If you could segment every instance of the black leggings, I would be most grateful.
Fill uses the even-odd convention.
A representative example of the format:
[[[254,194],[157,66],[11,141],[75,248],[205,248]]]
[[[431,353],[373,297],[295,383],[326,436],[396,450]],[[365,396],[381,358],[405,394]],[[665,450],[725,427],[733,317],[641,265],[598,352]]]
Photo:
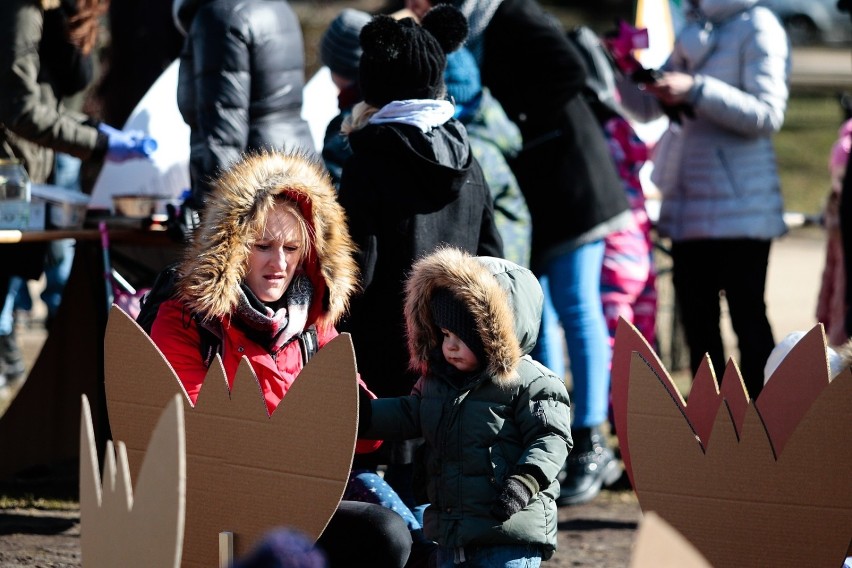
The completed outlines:
[[[775,345],[771,326],[767,318],[764,297],[771,241],[751,239],[703,239],[672,243],[673,280],[690,354],[691,369],[694,375],[705,355],[709,354],[718,382],[722,380],[726,364],[720,325],[720,292],[725,291],[732,326],[737,337],[741,374],[751,398],[757,397],[763,387],[763,367]]]
[[[377,504],[342,500],[317,544],[328,556],[329,568],[348,567],[356,567],[402,568],[408,560],[412,542],[411,535],[405,523],[400,515],[391,510]]]

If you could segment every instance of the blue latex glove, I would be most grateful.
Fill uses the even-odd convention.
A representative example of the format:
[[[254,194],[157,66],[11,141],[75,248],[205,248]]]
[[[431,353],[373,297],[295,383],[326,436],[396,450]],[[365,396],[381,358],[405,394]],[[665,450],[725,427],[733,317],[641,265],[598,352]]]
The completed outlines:
[[[144,132],[136,130],[126,131],[122,131],[114,128],[104,123],[98,124],[98,130],[108,136],[108,147],[106,155],[106,159],[113,162],[122,162],[130,159],[141,158],[148,158],[157,149],[157,142],[152,138],[145,136]]]

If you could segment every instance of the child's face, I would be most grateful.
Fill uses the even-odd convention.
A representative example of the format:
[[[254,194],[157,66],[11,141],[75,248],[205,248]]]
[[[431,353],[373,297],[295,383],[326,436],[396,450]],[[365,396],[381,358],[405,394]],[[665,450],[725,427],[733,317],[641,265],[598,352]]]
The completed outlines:
[[[443,336],[442,349],[442,354],[448,363],[460,371],[465,372],[469,372],[477,370],[480,364],[476,356],[462,340],[452,332],[441,327],[441,332]]]

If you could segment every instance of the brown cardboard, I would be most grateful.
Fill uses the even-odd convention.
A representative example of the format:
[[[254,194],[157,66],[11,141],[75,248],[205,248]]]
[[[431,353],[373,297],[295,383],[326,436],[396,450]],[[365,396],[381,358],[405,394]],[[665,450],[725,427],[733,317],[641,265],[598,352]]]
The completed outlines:
[[[230,397],[221,364],[212,365],[194,409],[184,397],[186,414],[187,482],[186,531],[182,566],[217,566],[219,532],[233,531],[235,556],[246,554],[269,529],[279,525],[296,528],[315,540],[321,534],[342,497],[354,453],[357,425],[357,386],[354,353],[349,335],[343,334],[322,348],[304,369],[272,416],[268,416],[257,380],[245,359],[240,365]],[[138,466],[141,450],[146,444],[156,415],[174,393],[186,394],[161,353],[136,323],[117,307],[112,307],[105,340],[105,369],[107,404],[113,436],[126,442],[132,473]]]
[[[715,568],[751,566],[841,566],[852,538],[852,484],[848,482],[852,459],[852,412],[852,373],[847,369],[828,384],[824,340],[803,342],[792,350],[783,364],[795,378],[782,381],[784,388],[793,390],[784,409],[774,408],[772,390],[765,400],[762,393],[755,405],[747,400],[737,380],[719,394],[723,404],[706,397],[704,401],[717,409],[709,441],[702,440],[688,419],[676,388],[667,374],[658,375],[638,351],[630,356],[626,415],[619,419],[627,426],[617,433],[629,443],[634,485],[642,510],[656,512],[697,547]],[[815,397],[814,382],[824,385]],[[698,401],[691,398],[687,408]],[[785,444],[776,443],[786,436]]]
[[[661,376],[668,376],[659,358],[639,331],[624,318],[620,317],[617,325],[611,367],[611,401],[613,408],[613,416],[619,443],[620,454],[625,470],[632,485],[634,485],[629,440],[621,433],[626,433],[627,404],[629,380],[629,371],[633,352],[638,352],[655,371]],[[676,388],[671,391],[671,395],[676,398],[681,406],[685,404],[679,392]]]
[[[629,479],[633,485],[632,463],[628,438],[619,433],[626,432],[627,400],[630,363],[633,351],[638,353],[658,376],[667,378],[664,385],[703,445],[709,443],[715,417],[724,399],[728,410],[734,417],[738,432],[748,401],[747,392],[734,362],[730,361],[725,371],[725,377],[732,376],[731,380],[723,381],[725,392],[721,392],[710,359],[705,355],[694,378],[688,404],[677,389],[655,352],[636,328],[621,317],[617,326],[612,362],[611,385],[613,412],[622,460]]]
[[[83,394],[80,430],[80,487],[81,553],[82,564],[88,568],[124,566],[128,568],[175,567],[180,565],[184,528],[186,472],[183,406],[179,397],[175,396],[162,413],[155,428],[133,492],[124,443],[108,441],[103,465],[103,484],[99,475],[92,416],[87,397]]]
[[[700,552],[669,524],[657,514],[652,511],[645,514],[639,526],[635,540],[629,568],[712,568]]]

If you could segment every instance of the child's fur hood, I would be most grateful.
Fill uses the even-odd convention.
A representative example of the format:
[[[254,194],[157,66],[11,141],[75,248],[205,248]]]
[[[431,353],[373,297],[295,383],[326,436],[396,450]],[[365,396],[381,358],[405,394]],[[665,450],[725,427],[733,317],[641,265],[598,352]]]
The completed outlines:
[[[357,288],[358,270],[353,255],[355,248],[348,231],[344,210],[339,204],[327,171],[316,159],[305,154],[264,151],[242,157],[218,178],[203,213],[204,221],[196,232],[179,269],[178,298],[203,320],[219,319],[232,312],[238,303],[239,287],[245,275],[253,235],[250,220],[272,209],[275,195],[284,194],[298,204],[313,236],[311,251],[304,261],[304,268],[315,288],[307,323],[322,326],[333,326],[348,308],[349,298]]]
[[[443,288],[450,290],[470,311],[473,316],[488,359],[486,372],[498,382],[507,384],[517,378],[517,370],[521,357],[529,352],[535,344],[540,325],[543,297],[540,285],[532,272],[507,260],[490,257],[474,257],[457,249],[447,247],[415,262],[406,285],[405,313],[411,369],[422,373],[426,373],[430,353],[442,342],[440,331],[434,324],[430,307],[431,298],[436,289]]]

